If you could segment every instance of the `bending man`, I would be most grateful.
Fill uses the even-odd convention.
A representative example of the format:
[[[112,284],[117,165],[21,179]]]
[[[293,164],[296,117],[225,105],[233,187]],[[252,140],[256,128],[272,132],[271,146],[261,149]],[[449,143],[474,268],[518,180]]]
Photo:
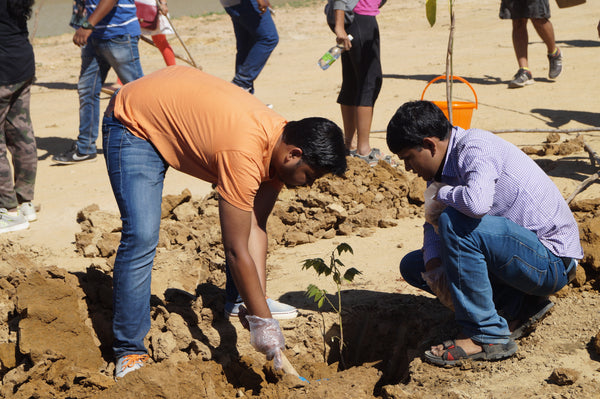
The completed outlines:
[[[343,134],[337,124],[322,118],[311,118],[289,122],[268,108],[252,95],[234,85],[190,67],[172,65],[124,86],[111,100],[103,122],[103,143],[109,177],[121,214],[123,224],[121,241],[115,261],[113,277],[113,312],[114,352],[117,359],[116,377],[120,377],[142,366],[147,357],[144,339],[150,327],[150,279],[159,233],[163,182],[168,166],[214,184],[219,194],[219,210],[225,256],[233,278],[248,311],[253,346],[271,358],[278,355],[284,344],[278,322],[273,318],[265,297],[266,285],[267,219],[283,185],[293,186],[310,185],[317,178],[327,173],[343,174],[346,168]]]

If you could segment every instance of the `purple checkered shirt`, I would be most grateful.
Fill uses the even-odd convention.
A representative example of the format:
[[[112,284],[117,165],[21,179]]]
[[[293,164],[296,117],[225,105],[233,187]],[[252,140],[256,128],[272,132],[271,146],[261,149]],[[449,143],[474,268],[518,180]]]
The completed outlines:
[[[478,218],[488,215],[504,217],[536,233],[541,243],[557,256],[580,259],[584,256],[580,243],[578,226],[567,204],[557,187],[540,167],[516,146],[486,131],[478,129],[465,130],[459,127],[454,127],[451,134],[440,181],[448,185],[439,189],[437,200],[456,209],[467,216]],[[440,257],[439,238],[430,224],[425,223],[424,249],[424,262],[436,257]]]

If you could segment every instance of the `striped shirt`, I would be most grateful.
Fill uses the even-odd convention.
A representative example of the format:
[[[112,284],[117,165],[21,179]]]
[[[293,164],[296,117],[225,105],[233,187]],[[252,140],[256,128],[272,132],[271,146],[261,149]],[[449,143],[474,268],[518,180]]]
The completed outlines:
[[[440,181],[448,185],[439,189],[437,200],[456,209],[469,217],[480,218],[487,215],[504,217],[529,230],[535,232],[541,243],[557,256],[580,259],[584,256],[580,243],[578,226],[567,204],[557,187],[536,163],[517,147],[487,131],[476,129],[465,130],[459,127],[453,127]],[[424,262],[440,255],[439,238],[430,224],[426,223],[424,241]]]
[[[141,32],[136,13],[136,8],[134,0],[118,0],[116,5],[103,19],[96,24],[92,33],[92,37],[99,39],[109,39],[114,37],[128,34],[133,37],[140,36]],[[86,18],[94,12],[100,0],[85,0],[85,16]],[[74,0],[74,12],[77,12],[77,2]],[[73,27],[78,28],[78,26]]]

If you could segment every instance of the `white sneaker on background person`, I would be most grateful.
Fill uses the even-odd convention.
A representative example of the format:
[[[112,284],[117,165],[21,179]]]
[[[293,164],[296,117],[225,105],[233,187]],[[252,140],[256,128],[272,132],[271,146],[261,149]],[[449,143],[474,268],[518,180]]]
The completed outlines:
[[[26,229],[29,227],[29,223],[23,216],[19,211],[14,211],[10,212],[5,208],[0,208],[0,234],[3,233],[12,232]]]

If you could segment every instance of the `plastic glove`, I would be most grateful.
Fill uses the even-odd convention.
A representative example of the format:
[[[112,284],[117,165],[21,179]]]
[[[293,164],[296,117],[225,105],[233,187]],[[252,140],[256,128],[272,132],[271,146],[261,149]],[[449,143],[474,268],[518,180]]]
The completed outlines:
[[[246,316],[246,320],[248,321],[250,330],[250,344],[258,351],[265,354],[268,360],[273,359],[275,369],[280,370],[282,366],[281,350],[283,350],[285,346],[285,341],[279,325],[278,321],[272,318],[263,318],[256,316]]]
[[[447,206],[437,200],[437,194],[440,188],[447,185],[440,182],[435,182],[430,184],[427,188],[424,193],[424,200],[425,220],[433,226],[436,233],[438,233],[438,220],[440,215]]]
[[[453,300],[449,288],[449,286],[444,268],[440,266],[432,270],[421,273],[422,277],[433,292],[444,306],[448,307],[450,310],[454,311]]]

